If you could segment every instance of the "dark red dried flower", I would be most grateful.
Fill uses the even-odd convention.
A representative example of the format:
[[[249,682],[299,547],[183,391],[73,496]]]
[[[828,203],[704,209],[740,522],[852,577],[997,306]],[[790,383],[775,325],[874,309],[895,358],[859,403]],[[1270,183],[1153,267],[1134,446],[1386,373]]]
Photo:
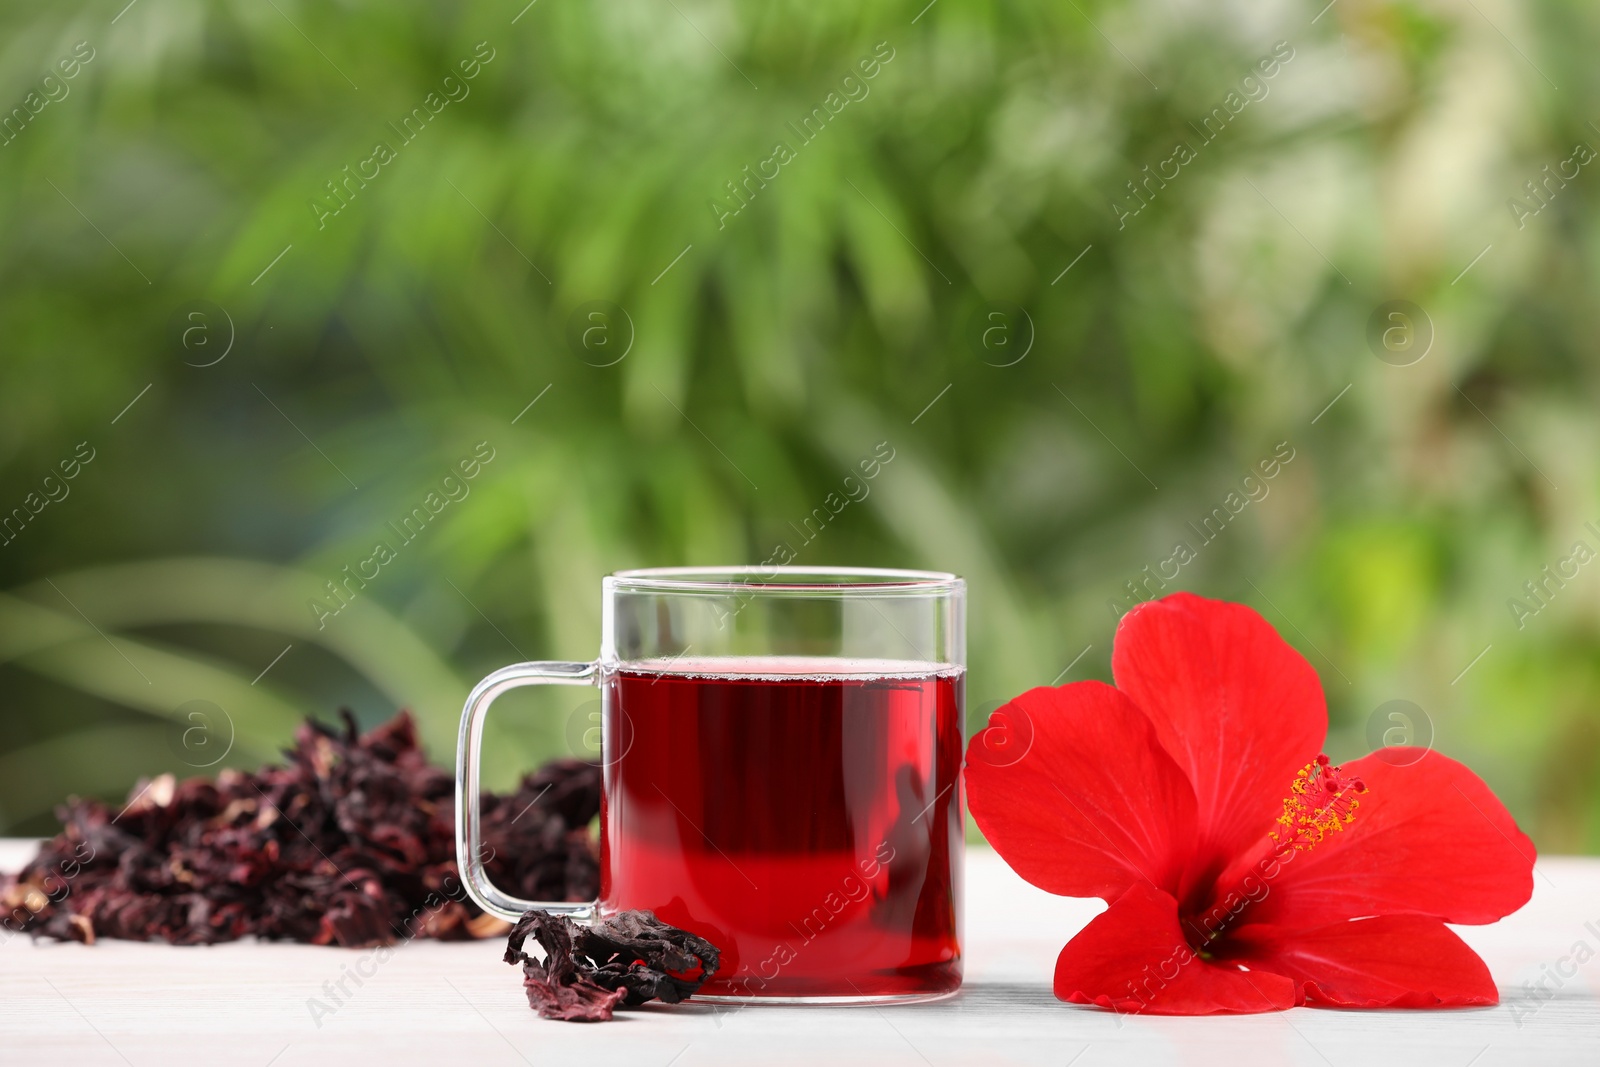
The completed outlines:
[[[504,961],[523,965],[525,988],[530,1004],[542,1017],[570,1021],[607,1021],[617,1006],[634,1007],[653,999],[675,1004],[690,996],[719,969],[720,951],[705,939],[660,921],[648,910],[621,912],[585,927],[566,917],[539,910],[527,912],[510,931]],[[545,954],[542,961],[524,951],[527,937],[533,936]]]

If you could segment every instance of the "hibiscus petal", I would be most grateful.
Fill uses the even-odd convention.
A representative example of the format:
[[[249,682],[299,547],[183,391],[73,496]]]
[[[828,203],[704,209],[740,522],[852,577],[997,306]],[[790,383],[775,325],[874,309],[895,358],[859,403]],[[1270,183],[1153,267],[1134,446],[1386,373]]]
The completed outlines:
[[[1126,1013],[1185,1015],[1263,1012],[1288,1008],[1295,1003],[1295,984],[1291,979],[1265,971],[1245,971],[1236,967],[1215,964],[1198,957],[1189,946],[1179,925],[1176,899],[1141,882],[1133,886],[1073,938],[1059,955],[1054,978],[1055,996],[1069,1002],[1096,1005]]]
[[[1054,894],[1115,899],[1131,884],[1147,880],[1172,891],[1186,863],[1194,834],[1194,799],[1186,778],[1160,745],[1148,720],[1125,696],[1102,682],[1082,682],[1058,688],[1035,688],[996,710],[989,728],[972,737],[965,774],[968,800],[974,819],[996,851],[1025,879]]]
[[[1279,872],[1262,872],[1269,893],[1247,913],[1247,921],[1295,928],[1372,915],[1418,914],[1466,925],[1493,922],[1522,906],[1531,896],[1534,847],[1487,785],[1468,768],[1434,751],[1417,754],[1415,762],[1405,762],[1415,750],[1388,749],[1342,765],[1344,775],[1361,778],[1367,786],[1348,826],[1305,851],[1287,854]]]
[[[1254,925],[1242,928],[1228,937],[1228,958],[1290,977],[1297,983],[1298,1003],[1353,1008],[1470,1006],[1497,1004],[1498,993],[1486,965],[1458,936],[1437,919],[1412,915],[1374,917],[1297,931]]]
[[[1134,607],[1123,619],[1114,642],[1112,666],[1117,685],[1152,720],[1161,742],[1192,782],[1197,804],[1200,841],[1191,882],[1212,878],[1226,861],[1258,842],[1273,825],[1294,775],[1319,753],[1328,726],[1325,699],[1316,672],[1258,613],[1246,606],[1181,593]]]

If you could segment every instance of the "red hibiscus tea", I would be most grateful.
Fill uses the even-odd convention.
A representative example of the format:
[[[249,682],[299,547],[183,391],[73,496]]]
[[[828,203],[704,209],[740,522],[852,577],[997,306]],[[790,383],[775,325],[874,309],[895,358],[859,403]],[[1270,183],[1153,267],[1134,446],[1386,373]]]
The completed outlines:
[[[962,668],[909,662],[781,657],[659,661],[613,668],[605,679],[606,776],[602,817],[602,912],[648,907],[663,920],[707,938],[723,950],[723,970],[701,990],[701,995],[828,998],[937,996],[959,988],[963,799],[957,783],[962,757]]]

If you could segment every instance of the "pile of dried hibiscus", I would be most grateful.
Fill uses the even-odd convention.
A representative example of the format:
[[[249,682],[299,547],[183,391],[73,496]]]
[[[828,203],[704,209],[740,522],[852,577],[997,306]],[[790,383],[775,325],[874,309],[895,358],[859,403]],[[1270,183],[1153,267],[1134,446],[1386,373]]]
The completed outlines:
[[[427,763],[410,716],[404,712],[362,736],[352,716],[344,711],[342,731],[309,721],[298,730],[286,762],[249,773],[226,769],[214,780],[161,777],[139,784],[120,812],[96,801],[74,800],[60,811],[65,827],[18,876],[0,876],[0,923],[6,930],[90,942],[99,937],[204,945],[252,936],[358,948],[419,938],[462,939],[503,935],[509,925],[479,910],[460,883],[455,860],[453,777]],[[483,795],[485,865],[496,884],[527,899],[588,901],[598,894],[598,863],[589,824],[599,808],[599,767],[576,760],[556,760],[526,777],[512,795]]]

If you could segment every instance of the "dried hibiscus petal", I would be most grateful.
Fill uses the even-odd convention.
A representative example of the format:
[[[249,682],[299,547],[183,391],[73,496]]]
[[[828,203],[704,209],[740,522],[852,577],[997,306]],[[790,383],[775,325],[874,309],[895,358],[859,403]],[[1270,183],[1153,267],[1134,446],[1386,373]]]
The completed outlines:
[[[625,911],[586,926],[542,910],[528,911],[511,930],[504,958],[506,963],[523,965],[525,990],[530,1004],[542,1017],[570,1021],[609,1021],[616,1006],[634,1007],[653,999],[675,1004],[689,997],[719,969],[720,951],[705,939],[660,921],[651,911]],[[545,954],[542,960],[525,952],[525,942],[531,935]]]
[[[613,1010],[626,994],[622,989],[607,989],[587,979],[580,963],[574,952],[575,924],[563,917],[536,910],[526,913],[511,930],[504,959],[509,964],[523,963],[525,991],[530,1004],[542,1017],[570,1021],[606,1021],[612,1018]],[[524,942],[529,935],[534,937],[545,954],[542,961],[523,951]]]

